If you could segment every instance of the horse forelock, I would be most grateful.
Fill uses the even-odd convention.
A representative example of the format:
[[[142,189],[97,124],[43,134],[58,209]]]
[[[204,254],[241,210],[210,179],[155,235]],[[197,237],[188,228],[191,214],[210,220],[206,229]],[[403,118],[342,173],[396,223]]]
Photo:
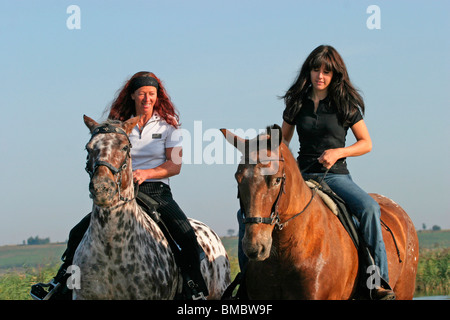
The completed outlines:
[[[114,166],[118,166],[121,160],[120,154],[116,150],[115,145],[119,144],[113,134],[103,134],[101,135],[97,135],[93,136],[86,146],[86,148],[90,154],[89,155],[94,157],[92,160],[93,164],[97,161],[105,161],[110,163]]]
[[[113,132],[111,133],[94,134],[91,138],[87,145],[87,148],[100,151],[98,155],[102,160],[106,160],[106,159],[118,162],[122,161],[123,156],[120,150],[122,145],[129,144],[127,139],[124,135]],[[99,127],[100,127],[106,123],[114,124],[116,125],[122,122],[115,120],[110,120],[99,125],[94,128],[94,130]],[[116,163],[117,166],[120,163]]]

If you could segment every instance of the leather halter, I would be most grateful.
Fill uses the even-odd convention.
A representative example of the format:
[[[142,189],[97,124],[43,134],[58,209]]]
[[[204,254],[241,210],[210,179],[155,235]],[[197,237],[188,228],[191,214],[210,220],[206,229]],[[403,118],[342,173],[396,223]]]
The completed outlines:
[[[118,169],[108,162],[98,160],[94,163],[92,172],[88,167],[88,162],[86,163],[86,167],[85,169],[89,175],[91,179],[94,175],[96,171],[100,166],[104,166],[108,168],[116,179],[116,183],[118,190],[119,195],[119,199],[123,201],[128,202],[135,198],[126,198],[121,195],[121,191],[120,187],[122,178],[121,172],[127,167],[128,158],[130,157],[130,150],[132,146],[128,136],[126,132],[122,129],[111,124],[106,123],[96,128],[92,133],[91,139],[98,134],[103,134],[114,133],[124,135],[127,139],[128,143],[128,147],[126,155],[124,160]]]
[[[246,224],[250,224],[254,223],[259,224],[259,223],[272,225],[276,224],[280,229],[281,231],[282,227],[281,225],[280,227],[280,219],[278,209],[278,205],[282,194],[285,193],[285,186],[286,176],[283,168],[283,173],[281,179],[282,179],[280,189],[276,199],[272,207],[271,213],[270,217],[246,217],[243,219],[243,223]],[[270,160],[268,161],[283,161],[285,160],[281,157],[280,159]]]

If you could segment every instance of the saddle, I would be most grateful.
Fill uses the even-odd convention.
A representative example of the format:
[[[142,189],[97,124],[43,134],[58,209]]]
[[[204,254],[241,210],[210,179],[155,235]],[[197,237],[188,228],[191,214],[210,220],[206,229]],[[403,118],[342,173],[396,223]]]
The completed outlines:
[[[175,258],[179,263],[178,259],[180,254],[180,248],[172,236],[170,231],[161,218],[160,214],[157,210],[159,206],[159,203],[151,197],[142,192],[139,191],[136,197],[137,202],[152,219],[159,226],[167,240],[175,256]],[[198,252],[201,261],[206,256],[203,250],[199,247]]]
[[[357,226],[359,222],[348,210],[346,206],[345,201],[336,194],[331,189],[325,181],[319,181],[319,178],[315,179],[312,178],[306,181],[306,183],[311,189],[317,188],[317,195],[319,195],[323,201],[338,218],[347,232],[351,238],[356,248],[359,250],[360,244],[360,238]]]
[[[182,294],[177,295],[174,299],[187,299],[200,300],[205,299],[202,293],[199,294],[196,289],[196,285],[192,280],[187,270],[186,261],[181,254],[181,250],[168,228],[160,217],[160,214],[157,210],[159,203],[148,195],[138,190],[136,197],[137,202],[150,217],[159,227],[167,240],[174,256],[176,265],[180,268],[181,273],[184,280],[183,285]],[[197,248],[197,253],[200,261],[204,259],[207,256],[199,245]]]

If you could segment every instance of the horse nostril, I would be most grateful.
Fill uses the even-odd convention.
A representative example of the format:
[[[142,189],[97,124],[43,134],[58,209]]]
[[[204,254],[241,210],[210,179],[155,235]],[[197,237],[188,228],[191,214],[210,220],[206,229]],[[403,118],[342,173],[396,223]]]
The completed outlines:
[[[246,254],[248,258],[252,260],[256,260],[260,258],[260,256],[264,254],[265,250],[265,248],[263,245],[259,245],[255,244],[254,245],[250,245],[244,246],[244,253]]]
[[[256,250],[247,250],[245,253],[250,260],[253,260],[257,258],[258,256],[258,251]]]
[[[89,184],[89,191],[94,194],[96,195],[105,194],[103,193],[110,194],[114,192],[115,183],[108,181],[102,181],[96,180],[98,181],[91,181]]]
[[[101,185],[97,185],[95,189],[96,189],[96,192],[101,193],[108,192],[110,188],[109,189],[109,185],[103,184],[99,184]]]

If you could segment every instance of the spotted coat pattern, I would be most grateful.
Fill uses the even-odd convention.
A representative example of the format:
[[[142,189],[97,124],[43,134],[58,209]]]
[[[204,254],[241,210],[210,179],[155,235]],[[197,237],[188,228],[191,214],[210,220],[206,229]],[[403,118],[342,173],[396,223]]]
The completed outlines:
[[[173,299],[177,292],[181,291],[181,276],[170,247],[160,228],[143,210],[134,199],[127,202],[118,199],[118,190],[110,191],[118,188],[116,183],[118,179],[105,167],[99,167],[91,178],[90,188],[94,201],[90,225],[75,253],[73,264],[80,268],[80,288],[73,291],[73,299]],[[220,239],[214,231],[201,222],[191,219],[189,220],[206,255],[201,264],[201,270],[210,293],[207,299],[219,299],[230,282],[230,265],[226,251]],[[88,164],[100,160],[109,161],[114,167],[123,162],[124,156],[119,152],[127,142],[125,136],[113,133],[96,135],[88,144]],[[121,178],[121,194],[129,196],[133,194],[131,159]],[[92,131],[99,124],[85,116],[85,123]],[[115,200],[105,201],[108,197]]]

